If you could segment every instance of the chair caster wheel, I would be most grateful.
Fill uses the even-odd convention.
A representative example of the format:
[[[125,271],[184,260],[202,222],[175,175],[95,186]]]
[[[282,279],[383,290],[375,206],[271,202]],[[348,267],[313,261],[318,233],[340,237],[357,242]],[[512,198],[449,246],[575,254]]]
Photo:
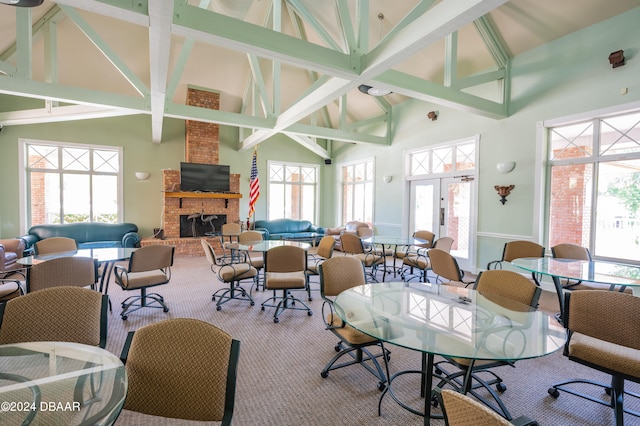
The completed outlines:
[[[122,318],[122,320],[126,321],[128,318],[129,317],[125,315],[125,316],[120,317]]]
[[[385,390],[386,386],[386,384],[382,382],[379,382],[377,388],[381,392]]]
[[[274,318],[274,323],[279,323],[279,318]]]
[[[435,397],[433,397],[431,401],[431,406],[435,408],[438,407],[439,403],[437,398]]]
[[[605,393],[609,396],[611,396],[612,390],[611,388],[607,387],[605,389]]]
[[[211,300],[214,301],[215,301],[215,296],[212,296]]]
[[[503,383],[499,383],[497,385],[496,383],[496,388],[499,392],[503,393],[502,392],[506,391],[507,387]]]
[[[320,374],[322,378],[327,378],[328,376],[328,372],[322,371]]]
[[[254,306],[255,304],[254,300],[253,302],[252,300],[250,303],[250,306]]]
[[[312,316],[313,314],[313,312],[312,311],[308,311],[308,316]]]
[[[338,345],[337,344],[334,348],[334,349],[336,352],[340,352],[341,351],[341,347]]]
[[[263,305],[261,308],[261,311],[265,311],[265,307]]]
[[[434,371],[437,375],[441,375],[443,374],[442,370],[436,367],[434,370]]]
[[[555,388],[549,388],[548,391],[549,395],[550,395],[555,398],[558,398],[559,396],[559,391]]]
[[[219,311],[221,311],[222,307],[220,306],[216,306],[216,310]]]
[[[163,308],[163,312],[165,312],[165,313],[169,312],[169,308],[167,307],[165,308]]]

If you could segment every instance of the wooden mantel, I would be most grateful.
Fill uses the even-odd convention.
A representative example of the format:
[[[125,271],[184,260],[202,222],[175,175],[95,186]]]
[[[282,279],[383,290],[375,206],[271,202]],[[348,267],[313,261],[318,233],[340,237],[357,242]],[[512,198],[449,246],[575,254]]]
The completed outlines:
[[[228,205],[228,199],[237,199],[242,198],[242,194],[238,193],[225,193],[203,192],[179,191],[165,191],[164,194],[166,198],[180,198],[180,208],[182,208],[182,199],[185,198],[210,199],[225,199],[225,209]]]

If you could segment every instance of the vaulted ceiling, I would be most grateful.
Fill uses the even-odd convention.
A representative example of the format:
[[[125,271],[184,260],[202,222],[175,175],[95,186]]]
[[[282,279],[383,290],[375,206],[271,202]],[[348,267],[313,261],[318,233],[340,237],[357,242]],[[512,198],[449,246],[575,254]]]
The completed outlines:
[[[240,128],[238,149],[247,149],[280,132],[324,158],[331,158],[331,148],[324,141],[390,144],[392,106],[413,98],[498,119],[509,116],[510,62],[513,56],[638,6],[637,0],[606,2],[599,0],[468,0],[282,0],[46,0],[40,7],[24,8],[0,5],[0,93],[17,97],[0,105],[0,125],[14,125],[138,114],[151,115],[150,141],[162,142],[162,124],[166,117],[212,122]],[[187,85],[217,90],[221,95],[220,111],[185,105]],[[384,96],[370,96],[357,89],[362,84],[393,92]]]

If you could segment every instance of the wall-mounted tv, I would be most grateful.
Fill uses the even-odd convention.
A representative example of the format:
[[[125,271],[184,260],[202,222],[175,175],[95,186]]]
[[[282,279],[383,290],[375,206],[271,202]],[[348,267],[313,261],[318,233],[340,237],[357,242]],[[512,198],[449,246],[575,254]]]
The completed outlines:
[[[220,165],[193,163],[181,162],[180,166],[181,178],[181,191],[225,192],[230,192],[230,167],[227,165]]]

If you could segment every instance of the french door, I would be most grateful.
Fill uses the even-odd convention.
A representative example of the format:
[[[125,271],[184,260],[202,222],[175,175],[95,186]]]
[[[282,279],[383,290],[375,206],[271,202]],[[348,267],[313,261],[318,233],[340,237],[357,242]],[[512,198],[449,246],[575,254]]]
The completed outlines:
[[[447,236],[454,239],[451,253],[458,261],[460,267],[464,270],[475,272],[474,260],[475,256],[475,211],[477,211],[475,197],[475,189],[473,176],[461,176],[410,181],[410,210],[409,235],[416,230],[430,230],[436,234],[436,238]]]

